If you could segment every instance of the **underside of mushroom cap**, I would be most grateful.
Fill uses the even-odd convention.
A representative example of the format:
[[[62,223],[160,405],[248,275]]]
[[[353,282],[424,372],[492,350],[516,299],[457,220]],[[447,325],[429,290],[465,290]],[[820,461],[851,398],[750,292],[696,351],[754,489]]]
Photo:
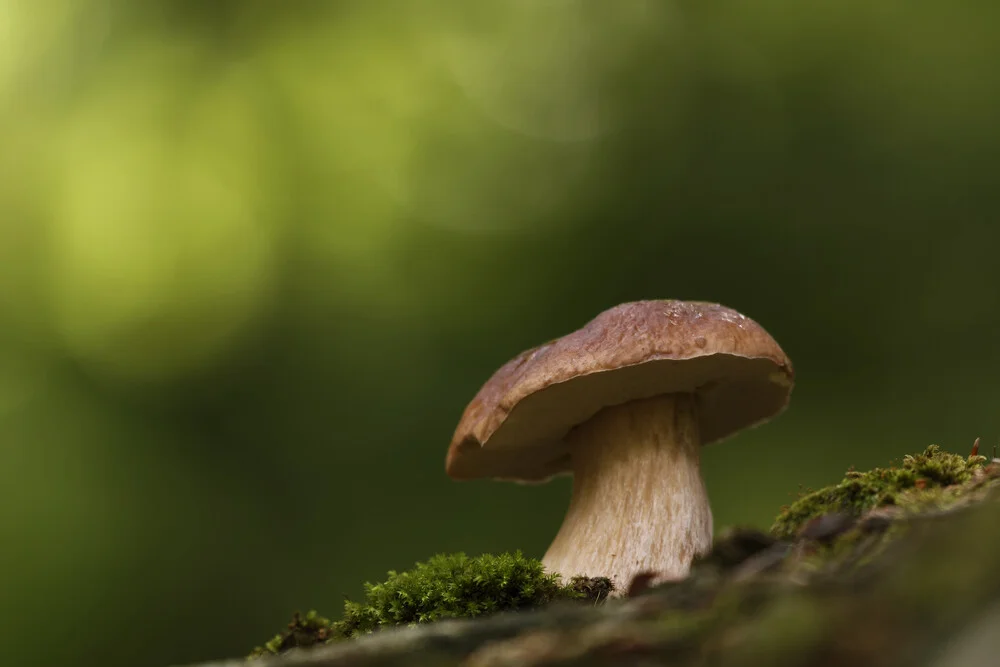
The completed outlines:
[[[451,442],[446,461],[446,472],[455,479],[494,478],[536,483],[569,471],[569,451],[564,439],[568,432],[606,407],[669,393],[692,393],[697,397],[702,445],[714,442],[774,417],[786,407],[794,381],[793,365],[777,343],[758,323],[729,308],[717,304],[668,300],[628,302],[605,311],[577,331],[516,356],[493,375],[468,405]]]

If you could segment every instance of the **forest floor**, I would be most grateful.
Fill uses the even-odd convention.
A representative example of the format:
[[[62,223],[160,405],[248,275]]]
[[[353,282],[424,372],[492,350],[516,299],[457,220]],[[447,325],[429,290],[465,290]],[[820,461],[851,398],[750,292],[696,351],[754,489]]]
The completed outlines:
[[[669,665],[768,666],[772,667],[879,666],[973,667],[995,665],[1000,649],[1000,460],[948,454],[933,446],[890,467],[863,472],[849,471],[840,483],[807,494],[780,512],[769,532],[736,528],[720,534],[710,555],[696,562],[687,579],[650,588],[634,581],[628,596],[598,600],[555,600],[536,608],[467,619],[441,620],[338,637],[335,622],[313,623],[320,640],[290,642],[288,637],[302,637],[309,623],[300,617],[253,660],[254,667],[426,666]],[[236,667],[245,659],[204,664],[199,667]]]

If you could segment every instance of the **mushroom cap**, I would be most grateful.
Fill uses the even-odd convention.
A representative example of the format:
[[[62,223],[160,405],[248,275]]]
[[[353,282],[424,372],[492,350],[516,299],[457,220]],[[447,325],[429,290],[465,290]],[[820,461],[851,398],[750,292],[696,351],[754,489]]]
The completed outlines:
[[[671,300],[648,300],[621,304],[603,312],[577,331],[526,351],[502,366],[484,385],[466,408],[452,439],[446,459],[446,474],[455,479],[489,478],[538,483],[571,470],[566,434],[607,407],[671,393],[694,393],[699,399],[699,422],[702,445],[714,442],[774,417],[786,408],[794,382],[793,365],[774,339],[758,323],[731,309],[717,304]]]

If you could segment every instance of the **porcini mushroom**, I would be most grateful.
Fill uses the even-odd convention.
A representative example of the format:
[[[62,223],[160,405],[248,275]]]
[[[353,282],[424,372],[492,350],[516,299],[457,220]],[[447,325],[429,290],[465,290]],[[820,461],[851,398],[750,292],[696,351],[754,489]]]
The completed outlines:
[[[577,331],[518,355],[499,369],[467,406],[453,437],[446,459],[446,474],[455,479],[487,478],[538,483],[567,472],[573,475],[572,497],[563,524],[542,561],[548,569],[566,576],[609,576],[621,590],[639,573],[655,572],[659,580],[684,577],[693,558],[710,550],[713,529],[712,512],[700,471],[700,448],[776,416],[786,407],[794,381],[792,363],[761,325],[731,309],[717,304],[668,300],[650,300],[622,304],[605,311]]]

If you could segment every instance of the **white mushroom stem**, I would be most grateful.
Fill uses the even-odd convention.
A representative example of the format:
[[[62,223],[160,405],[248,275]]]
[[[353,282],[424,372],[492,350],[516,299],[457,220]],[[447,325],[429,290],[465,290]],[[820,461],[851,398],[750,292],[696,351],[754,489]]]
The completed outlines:
[[[638,573],[652,572],[659,581],[686,576],[693,558],[709,551],[712,540],[712,513],[700,471],[700,444],[696,398],[688,394],[673,394],[607,408],[576,428],[568,436],[574,478],[571,502],[562,526],[542,561],[548,570],[567,576],[609,576],[621,593]]]

